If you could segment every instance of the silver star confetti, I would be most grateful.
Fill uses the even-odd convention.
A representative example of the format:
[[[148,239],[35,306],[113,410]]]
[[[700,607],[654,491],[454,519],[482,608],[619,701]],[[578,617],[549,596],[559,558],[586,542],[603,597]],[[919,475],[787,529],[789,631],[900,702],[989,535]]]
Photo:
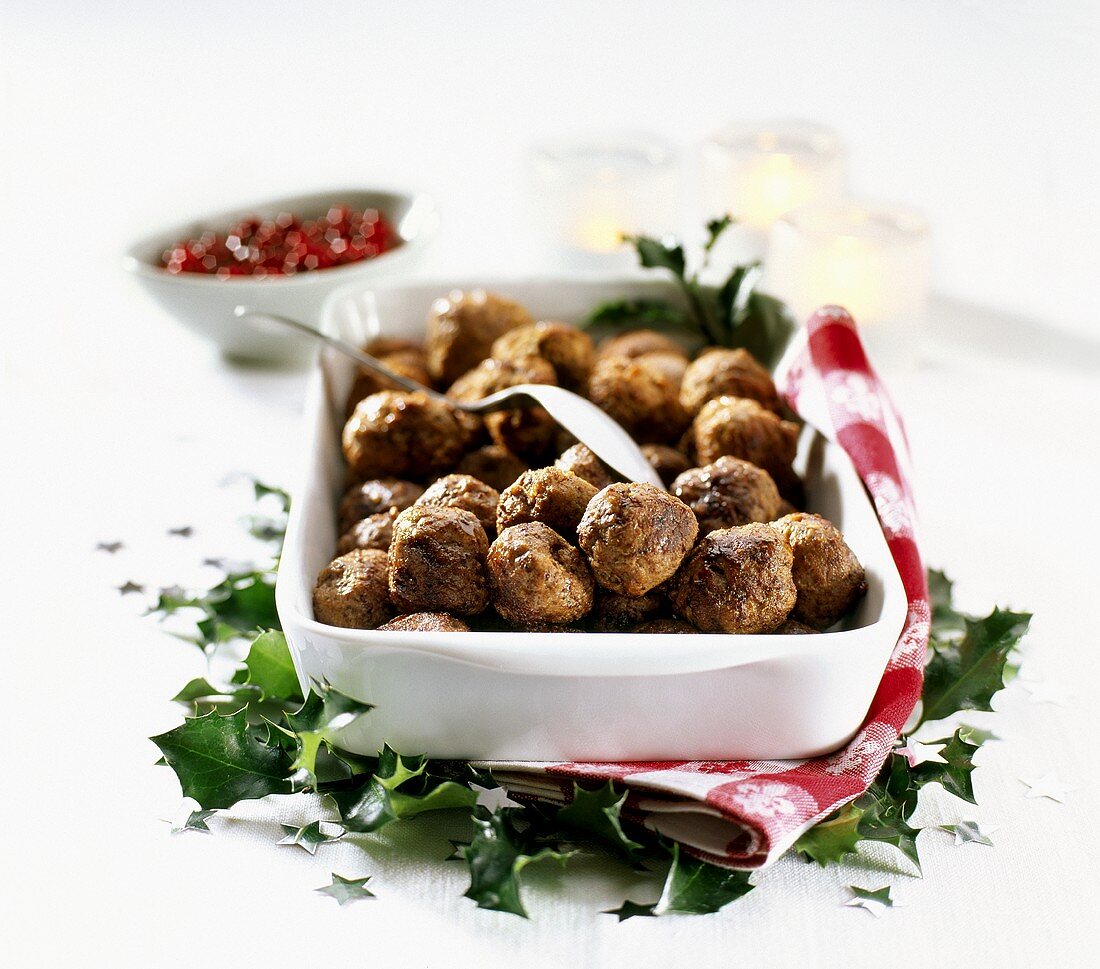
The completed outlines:
[[[857,886],[848,886],[855,896],[844,904],[850,907],[861,907],[878,919],[887,908],[901,907],[891,899],[891,890],[889,886],[874,890],[864,889]]]
[[[191,537],[193,533],[193,529],[192,526],[183,526],[181,527],[168,529],[167,535],[185,538]]]
[[[373,893],[365,887],[371,876],[366,876],[356,879],[348,879],[332,872],[332,884],[315,889],[319,893],[336,899],[341,907],[351,902],[375,897]]]
[[[208,819],[217,813],[216,810],[199,810],[195,811],[191,811],[186,818],[182,822],[173,824],[171,833],[176,834],[188,831],[197,831],[210,833],[210,830],[206,823]]]
[[[935,763],[946,764],[947,762],[939,753],[946,747],[945,743],[924,744],[910,737],[906,739],[905,744],[895,749],[894,753],[905,758],[908,762],[910,767],[915,767],[923,763]]]
[[[119,541],[113,541],[111,542],[99,542],[96,546],[96,551],[103,551],[109,554],[115,554],[121,549],[125,547],[123,542]]]
[[[941,829],[956,836],[954,842],[956,846],[973,843],[989,846],[995,845],[990,836],[996,831],[1000,829],[996,826],[985,825],[976,821],[962,821],[955,824],[940,825]]]
[[[276,843],[280,845],[299,846],[312,855],[316,853],[317,848],[321,845],[339,840],[346,832],[343,827],[329,822],[315,821],[303,826],[281,825],[287,836]],[[321,829],[322,823],[338,829],[338,833],[326,834]]]
[[[491,812],[503,807],[522,807],[519,803],[509,797],[506,789],[502,787],[486,788],[471,782],[470,787],[477,795],[476,804],[486,807]]]
[[[1059,780],[1053,772],[1049,772],[1040,778],[1032,780],[1021,777],[1021,781],[1030,789],[1024,794],[1028,798],[1037,798],[1044,797],[1064,804],[1067,794],[1077,788],[1065,784]]]
[[[133,593],[144,593],[144,586],[127,579],[125,583],[117,588],[120,594],[124,596]]]

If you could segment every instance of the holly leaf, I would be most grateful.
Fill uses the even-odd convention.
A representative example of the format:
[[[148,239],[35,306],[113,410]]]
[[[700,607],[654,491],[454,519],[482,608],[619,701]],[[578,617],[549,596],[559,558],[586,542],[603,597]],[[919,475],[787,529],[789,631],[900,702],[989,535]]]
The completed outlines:
[[[957,611],[953,605],[953,582],[943,571],[929,568],[927,575],[931,608],[931,635],[938,638],[950,637],[964,632],[965,626],[963,614]]]
[[[722,868],[709,864],[684,853],[676,842],[672,844],[672,861],[663,888],[661,896],[653,908],[653,914],[660,915],[676,913],[689,914],[707,914],[715,912],[751,891],[753,886],[749,884],[747,872]]]
[[[291,760],[285,749],[265,745],[249,726],[244,708],[228,716],[213,712],[204,716],[185,720],[183,724],[163,734],[151,738],[177,775],[184,795],[192,798],[204,809],[227,808],[242,800],[260,798],[270,794],[291,793]]]
[[[284,714],[290,730],[283,733],[294,738],[297,744],[297,753],[292,766],[297,775],[300,786],[316,787],[322,774],[320,765],[336,766],[335,777],[346,777],[363,767],[352,755],[338,749],[337,741],[340,730],[348,726],[359,717],[373,709],[371,705],[350,697],[334,689],[326,683],[315,683],[299,710]],[[323,757],[327,751],[336,761],[335,765]]]
[[[301,688],[284,634],[276,630],[267,630],[254,639],[244,660],[245,683],[257,687],[265,699],[286,702],[303,702]]]
[[[1004,687],[1005,667],[1009,654],[1027,631],[1031,617],[1031,613],[1015,612],[996,608],[987,617],[980,619],[963,616],[965,634],[956,642],[936,643],[932,657],[925,670],[922,713],[919,723],[940,720],[962,710],[990,711],[992,696]]]
[[[204,713],[215,707],[232,702],[234,711],[259,697],[259,689],[245,685],[215,685],[205,678],[201,677],[190,680],[173,698],[173,702],[182,703]]]
[[[721,236],[728,228],[734,224],[736,220],[730,214],[725,214],[718,218],[710,220],[706,223],[706,227],[707,237],[704,243],[704,254],[709,254],[718,241]]]
[[[644,236],[624,236],[623,241],[633,244],[638,254],[641,265],[645,268],[658,268],[668,270],[678,277],[684,278],[686,271],[686,260],[683,248],[677,241],[667,237],[661,239]]]
[[[859,833],[859,824],[864,814],[864,809],[851,802],[825,820],[804,832],[794,845],[794,849],[803,855],[807,860],[816,862],[823,867],[832,863],[838,863],[847,855],[855,852],[859,841],[865,837]]]
[[[573,800],[557,812],[557,821],[563,826],[585,832],[596,837],[629,860],[633,861],[644,846],[627,835],[622,826],[621,811],[627,797],[626,793],[617,793],[611,781],[594,790],[587,790],[574,782]]]
[[[335,899],[341,907],[351,902],[376,897],[365,886],[372,876],[366,876],[356,879],[347,879],[333,872],[331,878],[332,884],[315,889],[317,893],[323,894]]]
[[[549,858],[563,865],[572,852],[561,852],[537,843],[531,828],[522,829],[518,822],[522,809],[503,808],[491,813],[479,807],[474,813],[475,833],[471,843],[460,850],[469,870],[471,882],[465,896],[474,900],[480,908],[511,913],[527,918],[520,894],[520,874],[528,865]]]
[[[970,743],[964,737],[963,728],[959,728],[948,740],[934,741],[945,745],[938,755],[947,763],[925,762],[911,769],[912,783],[919,786],[934,782],[940,783],[946,791],[971,803],[976,803],[973,787],[972,774],[974,767],[972,760],[974,753],[979,749],[978,745]]]

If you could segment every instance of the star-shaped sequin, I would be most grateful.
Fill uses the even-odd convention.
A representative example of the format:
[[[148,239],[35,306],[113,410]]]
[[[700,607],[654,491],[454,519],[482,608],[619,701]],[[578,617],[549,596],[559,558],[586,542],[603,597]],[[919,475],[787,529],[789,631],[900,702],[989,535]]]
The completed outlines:
[[[123,542],[119,541],[112,541],[110,542],[98,542],[96,546],[96,551],[103,551],[109,554],[115,554],[121,549],[125,547]]]
[[[177,537],[188,538],[192,536],[194,529],[190,525],[174,528],[167,529],[167,535]]]
[[[373,893],[365,887],[371,876],[366,876],[356,879],[348,879],[332,872],[332,884],[315,889],[319,893],[336,899],[340,906],[356,901],[375,897]]]
[[[908,762],[910,767],[915,767],[923,763],[935,763],[946,764],[947,762],[939,753],[945,748],[946,743],[925,744],[908,737],[904,745],[895,749],[894,753],[905,758]]]
[[[133,593],[144,593],[144,586],[140,584],[136,583],[131,580],[127,580],[123,585],[116,587],[120,594],[124,596]]]
[[[618,909],[607,910],[603,910],[603,914],[609,914],[616,915],[619,923],[633,917],[651,917],[655,916],[654,910],[655,904],[639,904],[627,899],[623,903]]]
[[[846,906],[863,908],[876,918],[880,917],[887,908],[900,907],[891,899],[891,890],[889,886],[874,890],[863,889],[857,886],[849,886],[854,897],[845,903]]]
[[[199,810],[190,812],[186,819],[179,823],[173,824],[171,833],[176,834],[188,831],[197,831],[210,833],[210,830],[206,823],[208,819],[217,813],[216,810]]]
[[[477,794],[476,804],[485,807],[491,812],[504,807],[522,807],[519,803],[510,798],[506,789],[502,787],[487,788],[472,782],[469,787]]]
[[[276,843],[280,845],[299,846],[312,855],[316,853],[317,848],[321,845],[339,840],[347,832],[343,827],[327,822],[315,821],[300,827],[289,825],[281,825],[287,836]],[[335,833],[325,833],[321,827],[322,823],[339,830]]]
[[[956,846],[973,843],[989,846],[995,845],[990,836],[996,831],[1000,829],[996,826],[989,826],[976,821],[962,821],[957,823],[941,825],[941,829],[956,836],[954,842]]]
[[[1049,772],[1040,778],[1032,780],[1025,778],[1020,779],[1029,789],[1024,795],[1028,798],[1037,798],[1044,797],[1064,804],[1067,794],[1077,788],[1065,784],[1059,780],[1053,772]]]

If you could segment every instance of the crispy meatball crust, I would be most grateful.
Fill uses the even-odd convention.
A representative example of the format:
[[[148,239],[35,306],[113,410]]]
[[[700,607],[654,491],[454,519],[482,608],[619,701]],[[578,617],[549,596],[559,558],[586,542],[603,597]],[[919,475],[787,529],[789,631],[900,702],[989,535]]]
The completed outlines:
[[[771,632],[784,622],[796,602],[796,591],[792,574],[793,554],[785,539],[770,525],[759,523],[750,524],[714,531],[704,537],[690,554],[669,586],[669,595],[678,614],[704,632],[721,632],[746,634]]]
[[[341,532],[346,532],[358,521],[369,516],[394,508],[400,511],[412,505],[423,492],[421,487],[411,482],[395,478],[369,479],[353,486],[345,493],[340,503],[338,517]]]
[[[865,593],[867,588],[864,570],[838,529],[826,519],[816,514],[794,513],[774,521],[771,526],[785,538],[793,552],[793,577],[797,592],[797,599],[791,617],[818,630],[828,628],[848,613]]]
[[[667,600],[658,590],[636,597],[622,595],[599,588],[597,592],[592,611],[589,616],[590,629],[599,632],[619,632],[632,630],[640,624],[656,619],[663,610],[667,610]]]
[[[645,362],[649,366],[660,370],[679,387],[689,365],[689,359],[680,352],[659,351],[643,354],[635,359]]]
[[[781,478],[792,477],[791,465],[796,452],[799,430],[795,423],[783,420],[753,399],[724,396],[710,400],[701,408],[692,425],[694,452],[701,464],[711,464],[726,455],[740,458],[765,469],[782,489]]]
[[[681,383],[680,400],[683,407],[690,415],[695,415],[707,401],[723,396],[753,399],[773,412],[781,413],[781,402],[770,373],[745,349],[712,348],[706,351],[688,366]]]
[[[502,390],[521,384],[540,384],[557,385],[557,379],[552,365],[539,357],[528,356],[514,361],[485,360],[453,383],[447,394],[459,401],[476,401]],[[553,443],[557,426],[543,408],[530,407],[513,410],[500,411],[484,415],[484,425],[495,443],[523,456],[542,455]]]
[[[598,490],[614,482],[614,478],[602,461],[584,444],[578,443],[572,445],[565,450],[555,462],[555,467],[573,473],[586,481]]]
[[[528,465],[506,448],[496,444],[490,444],[477,449],[464,456],[458,465],[456,471],[479,479],[499,492],[504,490],[516,481],[521,474],[529,469]]]
[[[488,542],[484,529],[474,514],[460,509],[415,505],[401,513],[395,522],[389,554],[389,579],[390,597],[396,609],[403,613],[434,610],[465,616],[481,613],[488,605],[488,583],[485,566]]]
[[[406,338],[378,336],[365,343],[362,348],[364,352],[375,357],[380,358],[394,354],[415,353],[423,358],[425,354],[424,343]]]
[[[794,635],[817,634],[819,630],[796,620],[789,618],[774,630],[774,634],[781,635]]]
[[[401,615],[378,627],[378,631],[414,631],[437,632],[469,632],[470,628],[465,622],[447,613],[437,612],[422,612],[417,613]]]
[[[546,524],[539,522],[527,522],[503,529],[489,550],[487,562],[495,609],[507,620],[524,627],[565,624],[576,621],[588,613],[593,604],[594,582],[588,566],[580,552]]]
[[[668,443],[678,438],[688,423],[687,416],[680,405],[678,384],[662,369],[647,362],[645,358],[632,359],[620,356],[610,356],[597,361],[589,378],[588,397],[619,423],[638,441],[644,443]]]
[[[335,559],[318,574],[313,593],[313,609],[316,620],[325,624],[347,628],[372,629],[385,622],[393,615],[387,583],[388,561],[385,552],[372,549],[357,549]]]
[[[416,505],[459,508],[473,513],[488,534],[495,532],[499,494],[497,490],[480,480],[467,474],[451,474],[440,478],[430,485],[416,501]]]
[[[647,483],[612,484],[598,493],[589,503],[578,529],[579,546],[587,554],[598,584],[611,591],[629,596],[642,596],[674,575],[698,536],[698,524],[692,511],[678,499]]]
[[[526,309],[514,301],[480,290],[466,292],[455,291],[433,303],[428,316],[426,349],[428,369],[431,376],[439,385],[447,386],[488,356],[494,341],[511,329],[531,324],[533,320]]]
[[[611,337],[602,342],[597,351],[597,359],[615,356],[633,358],[652,353],[666,352],[686,356],[680,345],[666,335],[651,329],[634,329]]]
[[[568,539],[573,537],[590,501],[597,493],[597,489],[587,481],[572,472],[555,466],[525,472],[500,495],[496,524],[498,531],[526,522],[542,522]]]
[[[766,471],[746,461],[728,455],[705,467],[688,470],[677,477],[671,487],[671,493],[682,500],[695,513],[702,534],[719,529],[754,522],[770,522],[776,517],[781,500],[774,481]]]
[[[357,373],[348,395],[345,412],[346,417],[350,417],[359,401],[370,395],[383,390],[397,391],[401,389],[396,383],[385,377],[364,368]],[[431,382],[422,353],[413,351],[401,351],[380,356],[377,358],[391,370],[423,385],[430,386]]]
[[[466,439],[453,408],[447,402],[419,393],[383,391],[372,395],[359,402],[344,428],[342,436],[344,455],[353,473],[365,478],[387,475],[428,478],[453,468],[464,451]]]
[[[657,472],[666,487],[670,487],[675,479],[681,474],[691,468],[691,462],[683,453],[670,446],[653,444],[640,446],[642,453]]]
[[[644,634],[693,634],[701,631],[682,619],[672,617],[670,618],[661,618],[643,623],[634,628],[633,632]]]
[[[504,361],[520,360],[529,356],[538,356],[553,365],[559,384],[573,390],[584,387],[594,361],[595,351],[593,341],[587,334],[573,326],[555,321],[539,321],[533,324],[511,330],[496,340],[491,348],[490,357]]]
[[[337,554],[342,555],[355,549],[374,549],[387,552],[392,541],[393,525],[399,513],[396,508],[390,508],[385,511],[367,517],[355,523],[338,539]]]

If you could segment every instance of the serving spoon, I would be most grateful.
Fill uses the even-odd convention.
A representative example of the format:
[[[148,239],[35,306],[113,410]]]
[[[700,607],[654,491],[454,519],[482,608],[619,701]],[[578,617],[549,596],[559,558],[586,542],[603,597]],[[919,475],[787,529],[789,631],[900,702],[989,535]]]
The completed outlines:
[[[628,481],[646,482],[664,488],[660,477],[629,434],[612,418],[590,401],[562,387],[538,384],[519,384],[473,402],[458,401],[391,370],[381,362],[345,340],[328,334],[295,319],[238,304],[233,314],[238,318],[261,323],[270,322],[308,335],[324,343],[407,391],[419,392],[446,403],[457,410],[475,414],[540,406],[562,427],[584,444],[602,461]]]

